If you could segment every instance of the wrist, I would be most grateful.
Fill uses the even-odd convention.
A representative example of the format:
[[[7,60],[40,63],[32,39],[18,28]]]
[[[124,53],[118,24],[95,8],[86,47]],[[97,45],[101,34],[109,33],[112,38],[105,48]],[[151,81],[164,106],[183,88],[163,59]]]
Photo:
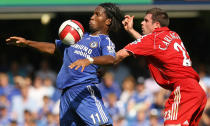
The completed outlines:
[[[24,44],[25,46],[29,46],[31,42],[30,40],[25,40]]]
[[[135,29],[134,28],[130,28],[128,31],[128,33],[133,34],[131,33],[135,32]]]
[[[94,60],[92,57],[87,57],[88,61],[89,59],[90,64],[93,64]]]

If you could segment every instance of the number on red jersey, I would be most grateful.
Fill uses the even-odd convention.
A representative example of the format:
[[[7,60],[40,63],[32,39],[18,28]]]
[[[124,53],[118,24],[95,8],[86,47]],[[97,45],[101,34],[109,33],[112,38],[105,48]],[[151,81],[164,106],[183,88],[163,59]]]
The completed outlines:
[[[185,48],[182,42],[181,45],[176,42],[174,44],[174,49],[179,52],[181,51],[179,50],[181,50],[183,57],[183,66],[191,66],[191,62],[190,58],[186,58],[188,57],[186,56],[190,57],[188,55],[188,53]]]

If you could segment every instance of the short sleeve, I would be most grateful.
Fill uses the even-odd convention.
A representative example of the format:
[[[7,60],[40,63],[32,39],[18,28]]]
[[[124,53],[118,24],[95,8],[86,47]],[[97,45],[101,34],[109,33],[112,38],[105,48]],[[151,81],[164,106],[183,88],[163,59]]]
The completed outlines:
[[[55,40],[56,48],[57,48],[61,51],[62,51],[67,47],[69,46],[64,44],[63,44],[61,40],[56,40],[58,39]]]
[[[102,51],[102,55],[110,55],[114,57],[115,57],[116,53],[115,55],[115,46],[113,42],[111,41],[109,37],[106,37],[102,39],[100,43]]]
[[[154,51],[154,43],[155,45],[154,41],[151,36],[147,35],[149,36],[142,36],[141,38],[134,41],[130,43],[126,46],[123,48],[131,52],[135,55],[141,55],[145,56],[152,55]]]

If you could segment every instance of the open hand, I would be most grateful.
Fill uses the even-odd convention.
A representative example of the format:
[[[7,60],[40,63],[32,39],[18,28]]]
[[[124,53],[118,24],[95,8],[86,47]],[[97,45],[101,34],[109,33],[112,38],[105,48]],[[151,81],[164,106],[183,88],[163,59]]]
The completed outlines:
[[[82,67],[81,72],[83,72],[86,66],[90,65],[90,61],[87,59],[80,59],[76,61],[69,65],[70,70],[71,69],[75,68],[75,70],[77,70],[81,67]]]
[[[22,47],[27,45],[27,40],[25,38],[13,36],[14,37],[8,37],[10,38],[6,39],[6,44],[9,45],[13,45]]]
[[[133,29],[133,22],[134,16],[126,15],[125,14],[124,20],[122,22],[123,25],[125,30],[128,31],[132,29]]]

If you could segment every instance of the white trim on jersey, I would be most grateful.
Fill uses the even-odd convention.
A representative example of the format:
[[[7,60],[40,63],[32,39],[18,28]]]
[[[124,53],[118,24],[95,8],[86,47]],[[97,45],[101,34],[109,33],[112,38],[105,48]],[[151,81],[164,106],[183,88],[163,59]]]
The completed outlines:
[[[100,48],[101,44],[101,38],[99,36],[99,40],[100,39],[98,43],[98,47]]]
[[[174,103],[172,105],[171,115],[170,118],[171,116],[170,120],[177,120],[178,114],[178,109],[181,98],[180,87],[179,85],[175,90],[174,93],[175,97],[174,98]]]
[[[88,91],[91,93],[91,97],[95,100],[95,103],[99,112],[99,114],[100,114],[102,119],[104,123],[108,122],[108,119],[105,114],[101,105],[100,101],[97,100],[93,89],[92,89],[90,85],[88,86],[87,87]]]
[[[108,36],[107,38],[106,36],[106,40],[107,39],[109,43],[107,47],[107,50],[110,52],[108,53],[115,52],[115,45]]]
[[[111,44],[111,41],[109,37],[106,37],[106,38],[109,42],[109,46],[113,46]]]

